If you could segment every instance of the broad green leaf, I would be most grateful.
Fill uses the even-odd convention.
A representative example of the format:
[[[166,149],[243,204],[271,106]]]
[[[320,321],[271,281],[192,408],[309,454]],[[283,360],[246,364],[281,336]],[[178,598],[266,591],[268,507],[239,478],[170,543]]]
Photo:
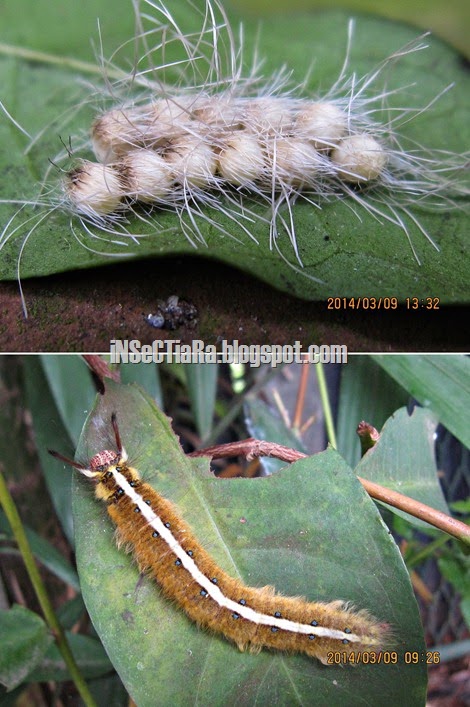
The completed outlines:
[[[461,0],[447,0],[444,5],[441,0],[427,0],[426,4],[418,0],[342,0],[338,1],[332,0],[328,7],[337,5],[347,9],[351,14],[362,13],[372,13],[411,24],[426,31],[430,30],[448,41],[469,56],[470,52],[469,39],[467,30],[470,19],[470,7]],[[282,12],[288,9],[292,11],[322,9],[325,5],[324,0],[237,0],[237,6],[240,12],[266,14],[276,12]]]
[[[403,387],[424,406],[432,410],[444,426],[466,446],[470,448],[470,427],[468,423],[468,419],[470,404],[470,359],[462,355],[412,355],[386,356],[380,355],[373,358],[381,366]]]
[[[353,467],[357,464],[361,456],[360,443],[356,430],[359,423],[365,421],[371,424],[379,430],[394,411],[408,402],[409,396],[403,388],[394,380],[368,355],[349,357],[348,364],[341,369],[340,390],[337,419],[337,438],[338,450]]]
[[[118,675],[115,673],[104,676],[100,678],[95,678],[87,683],[97,705],[112,705],[112,707],[129,707],[129,696]]]
[[[217,379],[219,371],[219,366],[215,363],[190,363],[184,365],[184,370],[191,407],[199,434],[202,440],[205,440],[211,432],[214,414],[217,385]]]
[[[464,598],[461,602],[460,607],[463,616],[467,626],[470,628],[470,598]],[[467,650],[462,654],[467,654],[470,647],[470,641],[468,641]]]
[[[70,475],[64,472],[64,465],[49,455],[48,449],[53,449],[72,457],[77,441],[74,424],[80,412],[85,420],[86,410],[77,410],[73,399],[62,389],[68,385],[67,376],[61,378],[57,388],[55,397],[38,356],[32,356],[25,360],[24,373],[25,387],[28,406],[33,416],[36,446],[47,486],[55,509],[67,538],[73,543],[73,525],[70,500],[71,486]],[[70,364],[70,376],[76,375],[77,356],[65,356],[61,365]],[[91,379],[86,369],[85,374]]]
[[[71,599],[62,604],[57,611],[57,616],[64,629],[72,629],[75,625],[82,617],[85,612],[85,608],[81,592]]]
[[[33,612],[23,607],[15,605],[11,609],[0,611],[0,631],[1,639],[0,662],[0,683],[6,686],[8,690],[15,688],[23,682],[41,660],[49,645],[53,642],[53,638],[42,618]]]
[[[255,587],[273,583],[281,593],[321,600],[348,599],[392,625],[398,665],[363,665],[355,668],[324,666],[304,656],[290,656],[263,651],[258,655],[241,653],[226,641],[197,629],[178,609],[160,595],[151,579],[141,577],[131,559],[115,547],[112,526],[101,503],[93,499],[88,483],[77,475],[74,481],[74,508],[78,563],[84,598],[95,626],[114,665],[133,699],[140,707],[153,706],[157,694],[160,705],[214,704],[310,704],[313,693],[317,705],[376,705],[386,693],[390,704],[423,705],[426,678],[424,666],[403,666],[403,651],[424,649],[417,608],[403,560],[373,504],[341,457],[331,449],[295,464],[265,479],[219,480],[208,471],[206,460],[192,460],[184,456],[165,416],[137,389],[108,383],[105,397],[100,397],[84,431],[77,453],[113,447],[110,416],[116,410],[124,445],[148,482],[176,503],[201,540],[224,569]]]
[[[376,445],[366,453],[355,469],[357,475],[415,499],[447,514],[449,511],[439,482],[434,450],[437,421],[430,411],[416,407],[410,416],[406,409],[402,407],[386,423],[381,432],[380,438]],[[404,512],[391,507],[391,509],[417,526],[428,525]]]
[[[163,406],[163,395],[160,377],[160,370],[158,365],[149,365],[145,363],[141,363],[137,364],[128,362],[119,364],[120,379],[122,383],[137,383],[156,401],[157,405]]]
[[[245,222],[258,245],[230,218],[206,210],[198,225],[207,246],[199,245],[199,253],[237,266],[280,289],[308,300],[335,295],[349,296],[440,297],[443,302],[467,300],[468,260],[461,256],[466,252],[467,218],[464,211],[427,214],[416,204],[412,211],[442,249],[437,253],[411,221],[408,229],[422,264],[416,263],[403,230],[381,218],[380,223],[361,209],[355,216],[351,199],[333,199],[319,209],[301,200],[293,206],[298,248],[304,268],[300,268],[286,233],[280,229],[278,243],[284,258],[269,248],[269,227],[264,221]],[[34,0],[23,0],[5,36],[10,41],[50,52],[59,59],[58,65],[16,59],[6,54],[0,61],[1,100],[12,115],[32,136],[47,128],[25,159],[26,139],[4,115],[0,119],[0,142],[9,146],[1,158],[0,199],[33,199],[38,194],[38,184],[54,156],[61,151],[59,136],[86,134],[96,108],[86,102],[78,112],[72,109],[87,93],[78,79],[98,81],[60,57],[93,59],[83,48],[89,46],[90,9],[78,16],[71,0],[61,3],[62,21],[58,32],[56,6],[46,7],[35,37],[31,29],[24,31],[24,12],[31,28],[29,9]],[[454,52],[436,40],[430,39],[430,49],[402,58],[386,76],[387,90],[408,86],[403,93],[389,97],[390,107],[424,106],[452,82],[458,84],[425,113],[402,128],[404,146],[414,140],[430,148],[462,152],[469,139],[468,109],[470,80]],[[69,216],[58,210],[45,220],[32,234],[22,256],[21,271],[23,277],[89,267],[105,263],[118,254],[133,257],[194,252],[173,212],[155,213],[155,224],[130,217],[129,232],[143,237],[138,245],[128,238],[116,246],[108,234],[95,234],[104,240],[94,239],[76,223],[71,234]],[[294,14],[264,18],[258,45],[259,55],[266,57],[262,75],[268,76],[285,63],[293,72],[293,83],[301,83],[313,65],[304,94],[321,95],[334,83],[344,60],[348,15],[339,12]],[[416,37],[416,29],[365,16],[358,18],[350,60],[350,71],[360,76]],[[124,41],[129,38],[130,11],[117,14],[112,0],[100,0],[102,34]],[[1,250],[1,278],[16,279],[18,254],[24,238],[19,231]],[[191,4],[176,0],[170,6],[184,26],[195,30],[197,24]],[[258,38],[257,23],[247,22],[245,28],[247,64]],[[17,207],[0,203],[0,224],[7,224]],[[265,204],[256,202],[253,207],[256,217],[267,217]],[[26,208],[10,227],[35,214]],[[49,22],[54,31],[41,33],[40,27]],[[215,216],[226,234],[209,223]],[[98,251],[101,255],[88,251],[79,243]],[[378,93],[384,88],[379,80]]]
[[[34,555],[39,562],[46,567],[57,577],[61,579],[75,589],[79,590],[80,586],[77,574],[66,559],[57,549],[28,526],[24,526],[25,531],[29,544]],[[13,537],[9,524],[4,514],[3,510],[0,509],[0,532],[10,539]]]
[[[456,591],[463,597],[470,601],[470,558],[466,555],[456,550],[453,556],[451,555],[439,558],[438,563],[440,571],[443,577],[452,584]]]
[[[53,355],[49,354],[40,356],[40,361],[50,390],[59,411],[61,417],[71,434],[73,439],[78,439],[83,423],[83,417],[87,414],[94,399],[96,391],[89,368],[82,357],[75,355]]]
[[[100,676],[111,672],[113,668],[100,642],[95,638],[67,632],[66,637],[78,667],[83,676],[88,679]],[[41,662],[28,677],[28,682],[61,681],[70,679],[70,675],[63,658],[57,646],[52,644]]]

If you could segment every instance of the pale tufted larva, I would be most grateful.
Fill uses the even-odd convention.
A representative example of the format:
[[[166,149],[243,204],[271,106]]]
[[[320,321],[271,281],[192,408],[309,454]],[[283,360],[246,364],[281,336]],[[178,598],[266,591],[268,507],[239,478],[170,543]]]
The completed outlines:
[[[257,244],[262,234],[296,272],[303,273],[296,232],[296,203],[304,201],[318,211],[341,199],[360,218],[362,209],[380,223],[387,221],[403,231],[419,264],[408,228],[418,229],[438,251],[433,239],[413,211],[416,204],[445,212],[461,205],[456,198],[469,195],[464,179],[469,154],[434,151],[402,139],[399,129],[429,107],[386,110],[388,97],[398,92],[380,85],[380,76],[396,62],[426,48],[421,37],[383,61],[375,70],[361,78],[347,69],[349,51],[337,81],[323,96],[311,94],[304,86],[295,84],[283,68],[271,76],[262,73],[257,55],[249,67],[219,0],[203,0],[201,33],[186,34],[160,0],[143,0],[141,9],[135,4],[139,28],[151,17],[150,30],[135,37],[144,49],[132,72],[113,81],[106,77],[106,94],[98,94],[99,112],[84,128],[89,133],[85,141],[72,141],[74,155],[67,149],[51,161],[61,167],[58,178],[36,202],[19,202],[22,208],[27,205],[44,207],[44,211],[23,223],[34,223],[24,238],[20,258],[29,237],[48,215],[59,209],[71,213],[71,232],[81,242],[77,224],[82,226],[85,236],[109,242],[139,242],[132,223],[145,223],[158,234],[160,212],[175,212],[175,239],[184,234],[192,245],[205,244],[203,225],[230,237],[233,222]],[[180,78],[173,86],[164,81],[166,65],[157,63],[177,46],[180,52]],[[14,225],[15,215],[8,222],[0,238],[0,250],[22,227]],[[291,245],[297,264],[287,257],[283,242]],[[326,284],[311,272],[306,275],[310,280]],[[81,148],[95,154],[80,157]],[[147,61],[153,64],[151,68],[138,68]],[[153,49],[146,44],[151,36]]]

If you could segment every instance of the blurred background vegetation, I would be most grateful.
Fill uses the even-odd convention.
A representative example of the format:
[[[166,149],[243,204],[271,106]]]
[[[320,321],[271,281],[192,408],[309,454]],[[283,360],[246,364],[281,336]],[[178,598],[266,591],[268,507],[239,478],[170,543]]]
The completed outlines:
[[[429,30],[454,46],[470,59],[470,3],[466,0],[301,0],[236,0],[231,0],[230,5],[241,14],[248,15],[260,15],[276,12],[317,10],[337,8],[343,8],[349,10],[354,14],[359,13],[371,13],[408,23],[424,30]]]
[[[79,3],[64,2],[51,4],[49,0],[19,0],[15,3],[2,3],[0,14],[1,26],[0,41],[13,43],[32,48],[48,47],[48,51],[53,51],[55,42],[62,51],[64,46],[68,46],[70,56],[89,58],[90,45],[82,41],[80,46],[76,46],[74,31],[76,25],[87,25],[84,36],[96,38],[96,18],[99,17],[106,47],[115,48],[113,41],[132,35],[133,27],[131,4],[130,0],[119,0],[115,3],[117,16],[110,16],[108,0],[83,0]],[[414,25],[421,31],[431,30],[435,35],[447,41],[470,59],[470,3],[465,0],[243,0],[221,0],[223,5],[230,9],[232,15],[247,18],[255,18],[275,13],[317,11],[342,8],[354,15],[360,13],[369,13]],[[38,28],[44,27],[46,21],[48,31],[38,33]],[[55,36],[55,23],[61,31]]]

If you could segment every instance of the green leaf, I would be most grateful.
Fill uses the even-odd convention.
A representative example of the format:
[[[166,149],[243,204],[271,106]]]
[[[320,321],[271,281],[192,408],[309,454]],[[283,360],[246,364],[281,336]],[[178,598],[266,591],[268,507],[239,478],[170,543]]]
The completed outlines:
[[[142,707],[154,705],[156,694],[161,704],[255,704],[309,704],[314,693],[316,705],[349,705],[379,704],[386,693],[390,704],[422,705],[426,682],[424,666],[403,666],[403,650],[424,650],[418,612],[406,569],[397,548],[373,504],[341,457],[331,449],[295,464],[267,478],[254,480],[219,480],[209,473],[206,460],[192,460],[184,456],[165,416],[138,389],[108,384],[105,397],[100,397],[81,438],[79,453],[111,446],[110,414],[116,410],[123,441],[131,458],[137,455],[141,474],[165,496],[174,501],[221,566],[250,585],[274,584],[281,593],[321,600],[348,599],[392,625],[399,664],[350,667],[323,666],[305,656],[276,654],[264,651],[257,655],[241,653],[222,638],[203,633],[176,607],[162,597],[151,579],[141,577],[131,559],[115,547],[112,526],[101,504],[94,500],[85,479],[76,477],[74,481],[74,508],[78,563],[84,598],[93,622],[112,661],[133,699]]]
[[[14,605],[12,609],[0,611],[0,630],[1,640],[0,663],[0,683],[10,690],[21,684],[41,660],[49,645],[53,642],[53,638],[42,618],[33,612],[23,607]]]
[[[88,685],[97,705],[112,705],[112,707],[129,707],[129,696],[118,675],[114,673],[111,675],[107,675],[100,678],[96,678],[89,682]]]
[[[463,500],[455,501],[450,504],[450,508],[457,513],[464,515],[470,515],[470,497],[466,498],[468,499]]]
[[[71,599],[62,604],[57,611],[57,616],[64,629],[72,629],[75,625],[82,617],[86,611],[81,592]]]
[[[83,417],[91,407],[96,393],[89,368],[81,356],[64,356],[59,354],[55,355],[48,354],[40,357],[41,364],[45,374],[49,388],[56,404],[61,418],[69,431],[72,438],[77,440],[83,425]]]
[[[470,558],[462,553],[455,551],[454,557],[450,555],[438,558],[438,565],[442,576],[450,582],[458,593],[462,595],[462,598],[466,598],[470,601]]]
[[[381,366],[403,387],[424,406],[429,408],[436,414],[443,425],[466,446],[470,448],[470,428],[468,424],[468,413],[470,406],[470,359],[462,355],[415,355],[409,356],[401,355],[399,356],[373,356],[374,360]]]
[[[149,365],[145,363],[132,363],[128,362],[119,364],[119,370],[122,383],[138,383],[155,401],[159,406],[163,406],[163,394],[160,377],[160,370],[158,365]]]
[[[355,469],[357,475],[415,499],[447,514],[449,510],[445,501],[439,481],[435,458],[434,446],[435,442],[434,435],[437,423],[430,411],[415,408],[410,416],[406,409],[402,407],[386,423],[382,429],[379,441],[365,455]],[[398,509],[386,506],[415,525],[430,527],[426,523]]]
[[[368,355],[349,357],[348,364],[341,369],[340,392],[337,420],[337,436],[338,450],[353,467],[357,464],[361,456],[360,443],[356,430],[359,423],[364,420],[380,430],[384,423],[394,411],[408,402],[409,397],[403,388],[396,382]]]
[[[71,649],[78,667],[84,678],[88,679],[101,676],[114,670],[100,642],[95,638],[73,633],[66,632],[67,640]],[[28,677],[28,682],[59,681],[70,680],[70,675],[63,658],[57,646],[52,644],[41,662]]]
[[[318,209],[301,199],[293,206],[298,248],[304,267],[300,269],[287,235],[280,230],[278,243],[283,255],[300,273],[269,248],[269,226],[264,222],[246,223],[259,245],[228,217],[217,215],[218,222],[233,239],[201,218],[199,226],[207,247],[199,246],[199,253],[239,267],[279,289],[305,299],[318,299],[333,295],[349,296],[440,297],[443,302],[468,300],[468,260],[461,256],[466,251],[467,219],[464,211],[427,214],[417,204],[412,211],[442,249],[437,253],[411,221],[408,231],[423,264],[416,263],[403,230],[381,218],[380,222],[359,208],[355,217],[351,199],[333,199]],[[91,16],[96,8],[77,13],[73,0],[61,2],[62,22],[58,23],[56,5],[41,1],[42,14],[37,24],[30,20],[37,13],[35,0],[21,0],[22,13],[15,8],[6,37],[8,41],[51,52],[59,61],[57,66],[6,56],[0,60],[0,81],[3,104],[32,136],[47,128],[26,158],[23,153],[27,140],[5,116],[0,116],[0,142],[10,147],[0,159],[0,197],[4,199],[36,199],[40,181],[54,156],[61,151],[59,137],[86,133],[96,111],[84,100],[85,92],[78,79],[96,79],[70,65],[69,58],[93,60],[84,48],[89,46]],[[416,120],[404,125],[402,142],[409,145],[413,139],[429,148],[461,152],[469,137],[469,78],[453,50],[431,38],[429,50],[402,58],[386,76],[387,89],[414,87],[388,99],[392,108],[405,105],[424,106],[453,81],[458,85]],[[193,247],[184,236],[174,212],[157,212],[154,226],[130,216],[129,231],[144,236],[138,245],[128,238],[121,246],[110,242],[114,238],[101,232],[99,241],[86,234],[77,222],[71,234],[68,215],[57,210],[33,232],[22,256],[21,273],[24,278],[107,263],[120,252],[130,258],[193,252]],[[293,70],[293,82],[302,83],[314,62],[314,69],[307,83],[306,95],[324,94],[337,78],[345,55],[348,14],[329,12],[267,17],[259,38],[257,23],[246,22],[245,33],[247,63],[256,43],[260,56],[266,57],[262,75],[268,76],[283,63]],[[416,29],[363,15],[357,19],[349,70],[360,76],[416,37]],[[101,26],[107,48],[130,38],[130,11],[116,14],[113,0],[100,0]],[[19,231],[2,249],[0,278],[15,279],[23,237]],[[185,27],[196,28],[195,9],[181,0],[173,0],[171,10]],[[7,224],[17,208],[14,204],[0,204],[0,224]],[[266,203],[254,204],[255,215],[266,217]],[[26,209],[15,220],[12,227],[36,213]],[[214,218],[214,212],[204,209],[205,218]],[[100,254],[87,251],[79,241]],[[80,111],[72,107],[82,100]]]
[[[459,0],[447,0],[444,6],[440,0],[432,0],[424,4],[419,0],[331,0],[328,7],[339,6],[348,9],[351,15],[358,13],[374,13],[419,27],[426,31],[431,30],[457,47],[468,56],[470,50],[467,29],[470,17],[468,5],[463,3]],[[270,14],[274,12],[321,9],[325,6],[324,0],[237,0],[237,8],[240,12],[266,14]]]
[[[47,449],[54,449],[72,458],[78,435],[78,421],[80,414],[84,421],[87,411],[82,394],[79,398],[82,404],[77,406],[76,401],[65,389],[69,386],[74,389],[74,378],[79,377],[79,383],[90,393],[92,385],[91,377],[86,367],[82,368],[76,356],[58,357],[61,361],[56,373],[53,367],[49,367],[49,380],[38,356],[31,356],[26,360],[24,368],[24,377],[27,400],[34,420],[35,440],[45,479],[53,504],[67,538],[73,543],[73,526],[71,510],[71,473],[64,465],[49,454]],[[51,380],[56,380],[52,387]],[[90,404],[92,398],[88,396]]]
[[[37,560],[50,570],[54,574],[75,589],[79,590],[80,586],[77,574],[64,557],[57,549],[28,526],[23,526],[32,551]],[[4,514],[3,510],[0,509],[0,532],[5,534],[8,539],[13,537],[10,526]]]
[[[460,608],[466,624],[469,629],[470,627],[470,597],[466,598],[463,598],[460,604]],[[470,647],[470,640],[469,642],[468,641]]]
[[[214,414],[219,366],[215,363],[186,363],[183,368],[185,375],[191,407],[199,434],[202,440],[205,440],[211,432]]]

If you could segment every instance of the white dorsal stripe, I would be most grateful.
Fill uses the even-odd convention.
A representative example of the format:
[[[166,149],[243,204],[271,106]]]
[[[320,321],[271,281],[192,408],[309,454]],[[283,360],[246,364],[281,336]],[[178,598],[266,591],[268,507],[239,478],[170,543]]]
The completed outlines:
[[[114,467],[108,468],[113,474],[116,483],[139,509],[149,524],[167,544],[176,557],[197,583],[219,606],[224,607],[244,618],[256,623],[273,627],[292,632],[352,642],[367,642],[367,638],[335,629],[307,624],[303,624],[258,612],[248,606],[244,606],[224,595],[220,588],[201,572],[195,560],[188,555],[173,535],[171,528],[167,528],[161,519],[129,483],[125,477]]]

